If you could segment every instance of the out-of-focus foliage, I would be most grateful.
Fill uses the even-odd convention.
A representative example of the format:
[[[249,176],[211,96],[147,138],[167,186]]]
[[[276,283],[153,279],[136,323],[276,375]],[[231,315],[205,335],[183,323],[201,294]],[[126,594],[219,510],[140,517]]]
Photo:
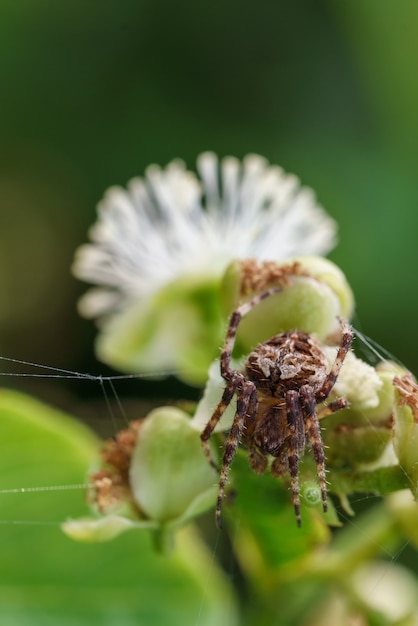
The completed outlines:
[[[325,207],[340,223],[340,245],[331,257],[344,269],[356,293],[360,326],[414,369],[418,369],[416,351],[410,339],[418,303],[411,281],[415,264],[418,185],[416,174],[418,142],[416,69],[418,8],[409,0],[392,3],[375,0],[345,3],[305,0],[252,3],[231,0],[207,4],[156,0],[92,2],[44,0],[38,3],[5,1],[0,8],[0,72],[2,87],[0,169],[1,271],[0,347],[3,353],[86,370],[91,352],[93,331],[89,323],[77,320],[74,303],[81,290],[68,271],[75,247],[86,240],[86,229],[94,220],[95,205],[109,184],[124,183],[152,162],[165,163],[173,157],[183,157],[192,168],[197,154],[204,149],[240,156],[253,150],[297,173],[305,183],[313,186]]]
[[[235,624],[235,608],[228,582],[222,575],[197,536],[187,530],[177,535],[177,548],[171,556],[157,557],[148,534],[132,531],[114,542],[96,545],[76,544],[61,533],[60,524],[63,519],[88,513],[80,488],[56,491],[46,490],[1,494],[0,544],[2,556],[0,566],[0,622],[25,626],[89,624],[151,625],[163,623],[217,625],[225,616],[228,624]],[[97,459],[98,442],[88,429],[65,415],[23,395],[3,390],[0,394],[0,434],[2,449],[0,457],[0,484],[2,490],[23,486],[38,487],[82,484],[86,479],[86,468]]]

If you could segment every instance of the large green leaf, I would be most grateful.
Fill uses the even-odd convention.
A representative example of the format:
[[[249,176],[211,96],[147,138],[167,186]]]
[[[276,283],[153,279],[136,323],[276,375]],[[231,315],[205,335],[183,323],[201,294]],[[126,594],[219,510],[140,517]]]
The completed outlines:
[[[78,490],[0,493],[1,518],[0,531],[0,623],[27,626],[102,624],[122,626],[160,624],[189,625],[236,624],[235,605],[228,585],[191,529],[182,530],[177,536],[176,548],[170,557],[155,554],[150,536],[144,531],[132,531],[109,543],[88,545],[73,542],[60,531],[60,523],[70,516],[76,517],[86,513],[83,492]],[[90,431],[75,420],[26,396],[3,390],[0,394],[0,490],[82,483],[90,465],[97,454],[98,442]]]

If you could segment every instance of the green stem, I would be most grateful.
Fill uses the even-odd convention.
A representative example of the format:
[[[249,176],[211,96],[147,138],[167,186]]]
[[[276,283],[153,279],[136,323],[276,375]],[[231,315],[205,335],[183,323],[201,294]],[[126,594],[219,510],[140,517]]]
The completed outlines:
[[[157,552],[165,556],[167,556],[171,554],[174,548],[174,534],[172,530],[162,525],[157,529],[152,532],[154,548]]]

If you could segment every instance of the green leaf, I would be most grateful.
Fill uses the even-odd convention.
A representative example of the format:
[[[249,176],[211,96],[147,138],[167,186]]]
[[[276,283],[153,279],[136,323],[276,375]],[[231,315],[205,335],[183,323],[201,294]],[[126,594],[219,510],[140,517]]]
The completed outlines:
[[[281,479],[274,478],[271,474],[257,475],[250,468],[245,454],[240,451],[235,457],[233,467],[235,499],[230,507],[225,504],[224,513],[229,515],[234,526],[236,552],[244,569],[250,578],[258,578],[258,584],[262,576],[266,576],[267,588],[271,584],[273,572],[283,572],[288,568],[298,567],[300,560],[311,553],[315,546],[321,546],[329,541],[329,531],[321,515],[321,505],[313,509],[302,503],[302,527],[298,528],[289,490]]]
[[[176,548],[168,558],[156,555],[149,532],[131,530],[111,542],[100,544],[80,544],[72,541],[61,532],[60,525],[66,518],[86,515],[83,490],[68,490],[0,493],[1,518],[0,531],[0,623],[24,626],[61,626],[98,624],[124,626],[161,624],[210,626],[222,623],[236,624],[235,603],[228,584],[215,565],[211,556],[190,529],[185,529],[176,535]],[[97,455],[98,440],[87,428],[62,413],[18,393],[2,390],[0,394],[0,490],[83,483],[89,467]]]

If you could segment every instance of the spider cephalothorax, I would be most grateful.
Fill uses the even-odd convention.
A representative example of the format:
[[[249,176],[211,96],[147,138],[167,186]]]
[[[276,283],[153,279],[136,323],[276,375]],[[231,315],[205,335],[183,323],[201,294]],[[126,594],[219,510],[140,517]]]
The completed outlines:
[[[307,383],[316,389],[322,384],[327,372],[328,362],[318,341],[310,334],[300,331],[292,331],[275,336],[259,346],[249,354],[245,367],[245,375],[255,383],[259,391],[275,397],[282,397],[286,391],[297,388]]]
[[[277,335],[256,347],[248,356],[243,373],[231,369],[232,352],[239,323],[242,317],[265,298],[282,290],[278,287],[271,289],[241,305],[231,316],[221,358],[221,375],[227,383],[222,398],[201,435],[203,447],[209,461],[213,464],[208,441],[227,407],[236,394],[237,400],[235,417],[225,444],[220,476],[216,514],[218,526],[220,523],[221,506],[230,467],[240,440],[246,444],[249,450],[249,462],[254,471],[261,474],[267,467],[269,457],[274,457],[270,468],[274,476],[290,475],[292,498],[298,525],[300,526],[299,459],[304,453],[306,442],[310,443],[316,464],[324,511],[327,511],[327,501],[324,453],[318,419],[347,406],[347,402],[343,397],[317,409],[328,397],[337,379],[344,360],[351,346],[352,334],[350,326],[341,320],[341,340],[334,363],[330,369],[322,346],[313,335],[297,330]]]

